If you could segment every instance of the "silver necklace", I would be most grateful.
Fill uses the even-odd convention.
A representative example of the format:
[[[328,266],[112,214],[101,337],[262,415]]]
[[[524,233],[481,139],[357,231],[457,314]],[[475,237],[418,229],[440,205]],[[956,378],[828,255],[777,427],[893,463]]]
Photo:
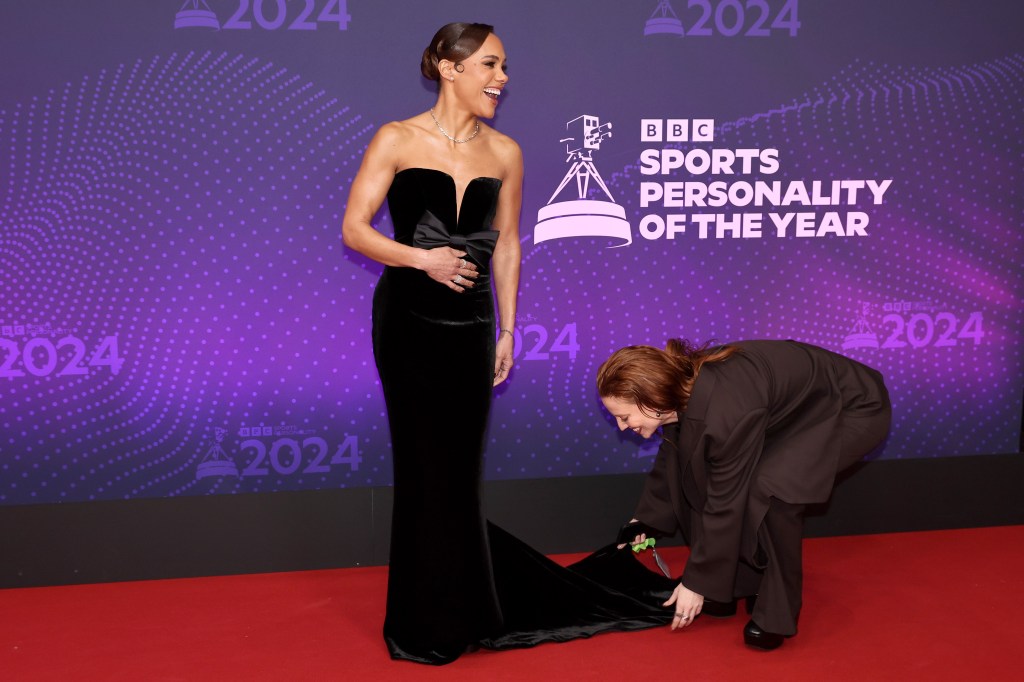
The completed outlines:
[[[431,117],[436,126],[443,135],[452,142],[456,144],[463,144],[475,138],[478,134],[480,130],[480,125],[477,119],[474,131],[469,137],[462,139],[458,139],[450,135],[441,125],[436,117],[432,108],[429,111]]]

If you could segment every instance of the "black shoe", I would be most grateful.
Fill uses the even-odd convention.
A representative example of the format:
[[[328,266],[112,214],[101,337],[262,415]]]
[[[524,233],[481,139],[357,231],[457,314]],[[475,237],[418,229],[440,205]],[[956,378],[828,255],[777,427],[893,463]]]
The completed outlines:
[[[737,610],[737,602],[734,600],[727,602],[721,602],[705,599],[702,607],[701,614],[717,618],[723,618],[730,617],[736,614]]]
[[[746,645],[759,649],[767,651],[779,648],[784,642],[784,636],[780,634],[772,633],[763,630],[751,619],[746,625],[743,631],[744,641]]]

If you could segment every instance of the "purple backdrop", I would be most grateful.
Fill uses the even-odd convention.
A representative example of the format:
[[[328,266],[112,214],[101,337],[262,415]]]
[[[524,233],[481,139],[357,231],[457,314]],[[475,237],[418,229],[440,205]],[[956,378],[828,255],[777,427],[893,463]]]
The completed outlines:
[[[1014,2],[939,8],[930,2],[801,3],[795,0],[477,3],[472,17],[457,3],[242,0],[111,2],[20,3],[7,14],[0,46],[0,227],[0,505],[390,484],[388,425],[369,343],[370,301],[380,266],[342,248],[339,221],[361,153],[377,125],[428,108],[433,92],[417,73],[418,54],[437,25],[459,19],[494,22],[510,56],[511,81],[494,124],[521,142],[527,173],[521,228],[524,256],[515,371],[496,396],[487,454],[491,479],[642,472],[654,449],[617,431],[600,409],[592,386],[596,367],[617,347],[681,336],[693,339],[796,338],[839,351],[882,370],[892,390],[896,421],[882,458],[967,455],[1018,451],[1023,385],[1021,177],[1024,58],[1016,36],[1024,11]]]

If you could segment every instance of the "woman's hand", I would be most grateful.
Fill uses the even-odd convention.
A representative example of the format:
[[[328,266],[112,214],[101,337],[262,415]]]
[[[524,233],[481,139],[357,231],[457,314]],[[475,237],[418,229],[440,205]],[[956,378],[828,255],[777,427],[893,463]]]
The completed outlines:
[[[512,334],[507,332],[499,332],[499,337],[496,343],[496,351],[494,373],[493,386],[496,386],[507,379],[513,363],[514,339]]]
[[[671,597],[662,605],[667,607],[675,605],[675,615],[672,621],[671,627],[672,631],[692,624],[697,615],[701,612],[704,600],[703,596],[691,591],[680,583],[675,589]]]
[[[643,543],[646,539],[646,534],[639,534],[628,544],[633,545]],[[627,525],[635,523],[638,523],[639,519],[634,518],[629,521]],[[626,546],[625,544],[620,544],[616,547],[620,550]]]
[[[464,258],[466,252],[447,247],[441,247],[424,251],[421,255],[419,269],[423,270],[432,279],[447,286],[455,291],[460,293],[474,286],[474,281],[478,276],[477,266]]]

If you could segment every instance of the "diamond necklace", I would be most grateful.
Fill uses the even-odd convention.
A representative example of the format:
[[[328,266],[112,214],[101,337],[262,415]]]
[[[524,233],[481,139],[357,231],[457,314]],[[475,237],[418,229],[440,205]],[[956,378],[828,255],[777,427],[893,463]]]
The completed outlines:
[[[474,132],[468,137],[464,139],[458,139],[450,135],[441,125],[436,117],[432,108],[429,111],[431,117],[436,126],[443,135],[452,142],[456,144],[463,144],[475,138],[478,134],[480,130],[479,120],[476,121]]]

